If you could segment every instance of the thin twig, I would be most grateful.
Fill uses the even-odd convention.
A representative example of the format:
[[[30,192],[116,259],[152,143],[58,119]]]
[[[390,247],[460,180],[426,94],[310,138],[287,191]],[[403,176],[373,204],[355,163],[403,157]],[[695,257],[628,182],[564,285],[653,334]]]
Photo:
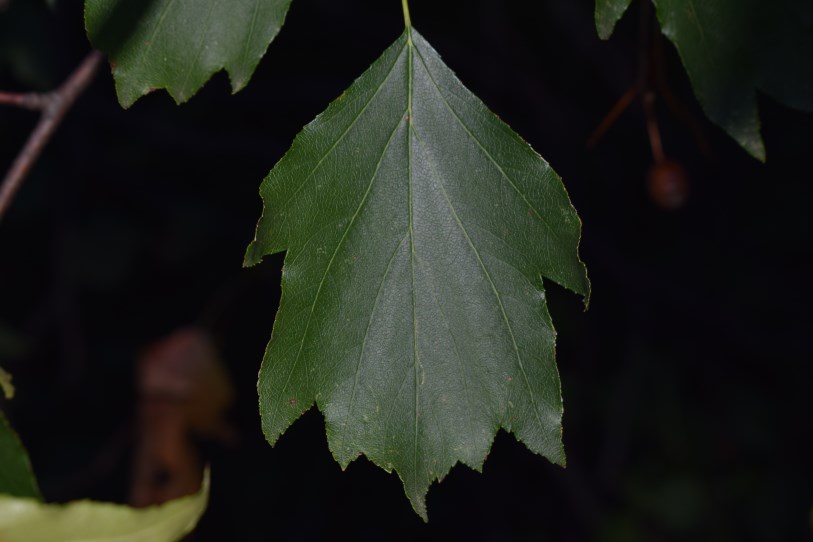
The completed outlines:
[[[644,95],[643,102],[646,119],[647,131],[653,156],[656,163],[660,163],[665,160],[665,156],[663,148],[661,136],[654,107],[655,96],[652,92],[648,92]]]
[[[59,88],[47,94],[28,93],[20,94],[0,93],[0,104],[8,105],[41,111],[40,120],[9,170],[0,186],[0,220],[4,215],[15,195],[47,143],[50,139],[66,113],[90,83],[102,58],[102,53],[93,50],[79,66]]]
[[[48,102],[49,94],[27,93],[12,93],[0,92],[0,104],[14,106],[22,108],[40,111],[44,109]]]
[[[687,106],[684,101],[676,96],[669,84],[666,69],[667,62],[663,46],[665,37],[656,33],[653,42],[654,84],[660,97],[675,118],[682,122],[692,133],[699,149],[708,160],[713,159],[714,154],[704,127],[693,112]]]
[[[640,94],[640,86],[637,83],[629,88],[613,106],[589,138],[587,144],[588,148],[592,148],[596,146],[598,142],[602,139],[607,132],[616,122],[621,115]]]

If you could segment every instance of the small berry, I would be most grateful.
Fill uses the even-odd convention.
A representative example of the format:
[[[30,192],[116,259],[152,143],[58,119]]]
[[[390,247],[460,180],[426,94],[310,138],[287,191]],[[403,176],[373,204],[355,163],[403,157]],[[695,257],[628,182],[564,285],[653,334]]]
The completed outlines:
[[[659,207],[666,210],[675,210],[680,208],[687,202],[689,191],[689,182],[687,173],[680,163],[667,159],[652,165],[647,176],[647,187],[651,200]]]

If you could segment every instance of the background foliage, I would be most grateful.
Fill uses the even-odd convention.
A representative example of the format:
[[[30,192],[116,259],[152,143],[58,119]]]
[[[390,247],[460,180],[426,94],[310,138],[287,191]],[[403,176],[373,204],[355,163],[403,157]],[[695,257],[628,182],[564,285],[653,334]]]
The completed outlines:
[[[10,426],[4,414],[0,410],[0,462],[3,466],[0,476],[0,493],[10,495],[35,499],[40,498],[39,490],[31,471],[30,462],[26,452],[19,440],[18,436]]]
[[[371,63],[402,29],[400,10],[383,2],[337,3],[303,0],[292,5],[287,23],[249,87],[231,98],[226,77],[219,75],[182,109],[162,95],[149,96],[125,113],[117,105],[110,77],[101,77],[72,112],[0,228],[0,278],[6,287],[0,306],[0,361],[16,378],[18,396],[8,410],[26,444],[48,501],[74,498],[123,499],[129,472],[126,457],[110,461],[104,450],[133,422],[133,360],[146,344],[191,321],[212,327],[239,389],[235,419],[241,435],[234,447],[212,447],[213,500],[198,537],[203,539],[325,536],[340,524],[367,540],[387,535],[437,538],[466,534],[481,538],[720,540],[805,539],[813,500],[808,386],[811,376],[804,312],[811,269],[808,164],[813,120],[760,95],[763,131],[771,159],[760,166],[702,116],[674,51],[667,48],[668,72],[675,92],[688,104],[711,142],[712,156],[705,157],[681,121],[660,110],[667,152],[687,166],[693,187],[690,203],[678,213],[662,213],[647,200],[642,181],[651,162],[641,113],[632,108],[592,152],[583,144],[600,118],[636,76],[636,17],[623,18],[608,44],[596,38],[592,2],[412,2],[413,20],[470,88],[540,151],[563,177],[585,224],[583,257],[590,266],[594,292],[590,313],[562,290],[550,289],[551,310],[558,323],[568,469],[561,470],[500,435],[481,476],[459,467],[428,495],[433,522],[425,527],[405,504],[398,480],[360,461],[342,474],[327,452],[321,416],[308,414],[271,450],[257,430],[256,373],[273,319],[281,257],[248,272],[237,269],[260,209],[256,186],[302,127]],[[79,1],[64,0],[52,14],[40,2],[15,2],[0,17],[0,86],[6,90],[49,89],[87,52]],[[8,164],[34,120],[29,113],[0,109],[0,163]]]
[[[813,8],[804,0],[778,0],[770,2],[755,0],[718,0],[703,2],[675,0],[653,0],[662,32],[676,47],[693,86],[696,95],[708,117],[725,130],[751,155],[764,162],[766,151],[762,140],[757,98],[758,91],[777,101],[802,111],[813,112],[813,70],[809,69],[810,55],[813,50]],[[613,27],[629,5],[630,0],[597,0],[595,16],[598,33],[604,40],[611,35]]]
[[[46,504],[34,497],[22,498],[6,494],[0,495],[0,533],[4,542],[108,542],[112,540],[119,542],[174,542],[181,539],[194,528],[206,508],[209,488],[209,472],[204,475],[200,490],[196,493],[167,502],[161,505],[144,508],[134,508],[130,506],[81,500],[65,504]]]

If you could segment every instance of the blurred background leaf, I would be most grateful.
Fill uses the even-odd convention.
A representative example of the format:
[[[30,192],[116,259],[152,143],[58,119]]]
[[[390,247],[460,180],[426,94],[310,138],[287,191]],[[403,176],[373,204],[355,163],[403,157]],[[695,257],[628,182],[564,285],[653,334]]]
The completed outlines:
[[[626,11],[633,0],[595,0],[595,15],[594,13],[596,27],[599,37],[606,40],[611,36],[616,24]]]
[[[80,501],[63,504],[45,504],[33,499],[0,495],[0,538],[5,542],[107,542],[113,540],[117,542],[176,542],[193,529],[206,509],[209,491],[209,476],[207,471],[199,491],[192,495],[179,498],[161,505],[141,509],[106,503]]]
[[[24,498],[40,499],[40,493],[25,449],[3,413],[0,410],[0,494],[6,494]]]
[[[762,161],[767,157],[762,136],[757,97],[758,91],[786,105],[807,112],[813,112],[813,72],[810,68],[810,55],[813,50],[813,3],[805,0],[779,0],[768,2],[757,0],[718,0],[702,2],[686,2],[682,0],[652,0],[657,9],[657,17],[663,32],[675,46],[691,81],[695,94],[708,117],[725,131],[752,156]],[[629,5],[629,0],[596,0],[595,17],[598,34],[603,39],[609,38],[616,23]]]
[[[269,45],[283,26],[291,0],[232,0],[228,2],[205,0],[192,3],[177,3],[170,0],[85,0],[85,21],[90,41],[109,56],[119,100],[123,107],[129,107],[140,97],[157,89],[166,89],[179,104],[189,100],[213,74],[224,68],[228,72],[234,93],[245,87]]]

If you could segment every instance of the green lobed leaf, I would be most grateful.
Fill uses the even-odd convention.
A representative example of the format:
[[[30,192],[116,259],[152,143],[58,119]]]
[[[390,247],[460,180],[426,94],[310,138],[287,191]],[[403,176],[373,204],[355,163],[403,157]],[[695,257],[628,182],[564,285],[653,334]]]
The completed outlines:
[[[397,470],[415,511],[426,520],[425,495],[431,483],[442,478],[457,461],[480,470],[498,428],[510,430],[533,451],[563,465],[561,392],[554,351],[555,334],[547,308],[542,275],[586,297],[590,287],[577,252],[581,226],[560,179],[549,165],[466,89],[421,36],[410,27],[340,98],[300,132],[289,151],[264,180],[260,191],[266,206],[244,260],[251,266],[267,255],[287,250],[282,281],[283,296],[258,380],[263,432],[272,445],[294,420],[315,403],[324,414],[330,450],[344,468],[362,453],[385,470]]]
[[[813,111],[813,72],[810,55],[813,50],[813,4],[807,0],[776,0],[769,2],[757,0],[717,0],[701,2],[694,0],[654,0],[662,31],[676,46],[698,99],[709,118],[725,130],[750,154],[760,160],[765,161],[765,150],[760,131],[760,121],[757,106],[757,89],[779,101],[798,109]]]
[[[0,493],[35,499],[40,499],[40,493],[33,473],[28,455],[17,434],[11,427],[4,414],[0,411]],[[6,541],[2,536],[2,529],[0,529],[0,540]]]
[[[201,0],[193,1],[157,0],[85,0],[85,26],[92,44],[109,55],[120,103],[124,108],[129,107],[140,97],[156,89],[165,88],[179,104],[191,98],[214,73],[225,68],[229,74],[234,93],[245,87],[268,46],[282,27],[291,0]]]
[[[597,32],[600,38],[604,40],[608,39],[612,34],[616,24],[626,11],[631,3],[631,0],[596,0],[594,16]]]
[[[193,530],[206,508],[209,492],[209,476],[207,470],[201,489],[195,494],[173,500],[161,505],[144,508],[134,508],[123,505],[86,501],[77,501],[62,505],[42,503],[36,500],[0,495],[0,541],[9,542],[175,542]]]

